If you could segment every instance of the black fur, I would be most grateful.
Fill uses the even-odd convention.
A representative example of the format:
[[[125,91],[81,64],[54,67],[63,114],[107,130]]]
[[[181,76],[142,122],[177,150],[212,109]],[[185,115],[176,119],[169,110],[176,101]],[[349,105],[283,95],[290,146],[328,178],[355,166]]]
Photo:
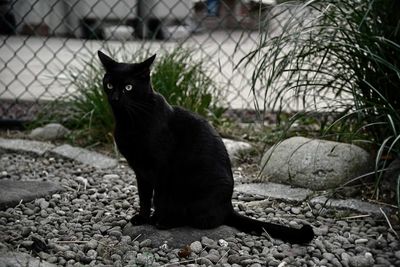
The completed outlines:
[[[136,225],[150,223],[161,229],[166,229],[186,225],[201,229],[212,228],[225,224],[235,227],[243,231],[261,233],[265,230],[273,237],[294,243],[306,243],[312,240],[314,235],[311,227],[307,225],[300,229],[296,229],[255,220],[237,214],[232,207],[231,198],[233,191],[233,179],[230,161],[224,145],[218,134],[209,124],[206,120],[182,108],[170,106],[163,97],[152,89],[150,78],[150,66],[154,60],[154,56],[141,63],[136,64],[118,63],[99,51],[99,57],[106,71],[103,81],[106,92],[115,117],[115,140],[119,150],[136,173],[140,203],[140,212],[132,218],[131,222]],[[124,88],[129,84],[133,86],[132,91]],[[150,214],[152,205],[155,213]]]

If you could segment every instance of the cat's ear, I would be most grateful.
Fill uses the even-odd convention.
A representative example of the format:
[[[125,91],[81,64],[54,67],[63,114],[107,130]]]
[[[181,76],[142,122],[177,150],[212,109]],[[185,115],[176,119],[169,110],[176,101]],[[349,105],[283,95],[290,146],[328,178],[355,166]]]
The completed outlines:
[[[99,58],[102,64],[106,71],[108,71],[115,67],[118,63],[108,56],[104,54],[104,53],[99,50],[98,53]]]
[[[154,54],[154,55],[147,59],[143,62],[141,64],[143,67],[150,68],[150,66],[151,66],[153,62],[156,57],[156,54]]]

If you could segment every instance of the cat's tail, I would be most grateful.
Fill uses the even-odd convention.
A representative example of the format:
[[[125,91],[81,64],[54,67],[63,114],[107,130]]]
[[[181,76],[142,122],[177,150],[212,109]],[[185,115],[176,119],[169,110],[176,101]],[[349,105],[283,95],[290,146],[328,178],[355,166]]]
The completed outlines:
[[[241,231],[250,233],[255,232],[258,234],[265,232],[272,237],[279,239],[283,241],[291,243],[302,244],[309,243],[314,237],[314,233],[312,227],[309,225],[305,225],[298,229],[276,224],[265,222],[260,221],[241,215],[234,211],[233,211],[225,223],[230,226],[234,227]]]

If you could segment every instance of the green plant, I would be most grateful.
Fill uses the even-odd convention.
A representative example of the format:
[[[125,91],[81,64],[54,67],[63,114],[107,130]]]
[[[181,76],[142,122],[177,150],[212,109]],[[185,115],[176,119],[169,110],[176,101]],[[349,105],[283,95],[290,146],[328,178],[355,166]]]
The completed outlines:
[[[98,61],[93,59],[81,59],[81,65],[84,67],[70,67],[66,74],[66,81],[70,83],[76,90],[74,92],[49,103],[39,114],[37,118],[30,127],[44,124],[55,121],[61,123],[70,129],[74,130],[70,137],[74,141],[82,141],[84,145],[92,145],[98,143],[109,143],[113,141],[112,132],[114,119],[105,94],[102,87],[102,78],[104,73],[102,68]]]
[[[114,119],[105,94],[102,87],[103,68],[95,56],[89,59],[81,59],[81,67],[70,67],[67,72],[67,80],[77,91],[48,104],[39,115],[33,126],[42,125],[49,122],[58,121],[74,131],[71,138],[86,145],[91,145],[99,143],[113,143],[112,131]],[[222,121],[222,113],[224,109],[217,106],[219,91],[215,84],[206,73],[204,61],[193,59],[189,50],[177,49],[168,54],[160,55],[153,68],[152,79],[155,89],[164,95],[170,104],[183,106],[188,109],[208,117],[215,123]],[[140,50],[136,53],[131,54],[125,53],[121,55],[122,61],[127,62],[137,62],[144,59],[150,54],[148,50]],[[113,57],[118,58],[116,52],[108,51]]]
[[[170,53],[162,56],[154,67],[152,77],[152,82],[155,89],[163,95],[170,104],[182,106],[199,114],[205,116],[219,119],[222,115],[223,108],[218,108],[217,103],[219,99],[219,92],[214,81],[208,75],[205,69],[206,65],[204,60],[194,60],[191,50],[176,49]]]
[[[250,66],[250,62],[256,65],[252,77],[252,89],[256,96],[261,89],[263,98],[259,104],[261,110],[271,109],[286,110],[292,108],[291,104],[295,103],[300,111],[292,120],[303,118],[312,110],[332,114],[333,120],[320,122],[321,136],[339,140],[352,141],[360,139],[376,152],[377,189],[382,172],[377,170],[385,168],[387,155],[399,156],[400,148],[400,95],[398,91],[400,87],[400,12],[400,2],[396,0],[367,0],[363,1],[353,0],[312,0],[300,5],[281,5],[269,19],[282,21],[282,33],[275,36],[264,34],[257,48],[242,59],[241,65]]]

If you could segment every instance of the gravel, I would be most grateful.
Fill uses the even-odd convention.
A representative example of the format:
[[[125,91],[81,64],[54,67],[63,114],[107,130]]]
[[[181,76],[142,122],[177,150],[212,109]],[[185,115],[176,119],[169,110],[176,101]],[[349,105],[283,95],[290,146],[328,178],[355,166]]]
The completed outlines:
[[[355,216],[351,213],[325,209],[320,204],[312,205],[305,203],[291,204],[270,200],[262,206],[247,205],[260,200],[259,196],[234,193],[233,201],[236,209],[241,213],[259,219],[288,225],[299,226],[308,221],[314,226],[317,237],[309,244],[304,246],[287,244],[279,240],[272,240],[265,235],[255,236],[243,233],[225,237],[221,240],[213,240],[205,236],[199,240],[187,245],[188,253],[182,253],[182,248],[174,248],[167,245],[154,248],[151,241],[144,236],[133,238],[122,235],[122,229],[138,210],[138,194],[133,172],[123,163],[113,170],[102,170],[88,167],[66,159],[8,153],[0,155],[0,179],[46,181],[61,183],[66,188],[64,192],[37,199],[0,212],[0,249],[31,254],[47,262],[62,266],[101,265],[128,266],[249,266],[253,267],[268,266],[400,266],[400,242],[387,226],[386,220],[369,217]]]

